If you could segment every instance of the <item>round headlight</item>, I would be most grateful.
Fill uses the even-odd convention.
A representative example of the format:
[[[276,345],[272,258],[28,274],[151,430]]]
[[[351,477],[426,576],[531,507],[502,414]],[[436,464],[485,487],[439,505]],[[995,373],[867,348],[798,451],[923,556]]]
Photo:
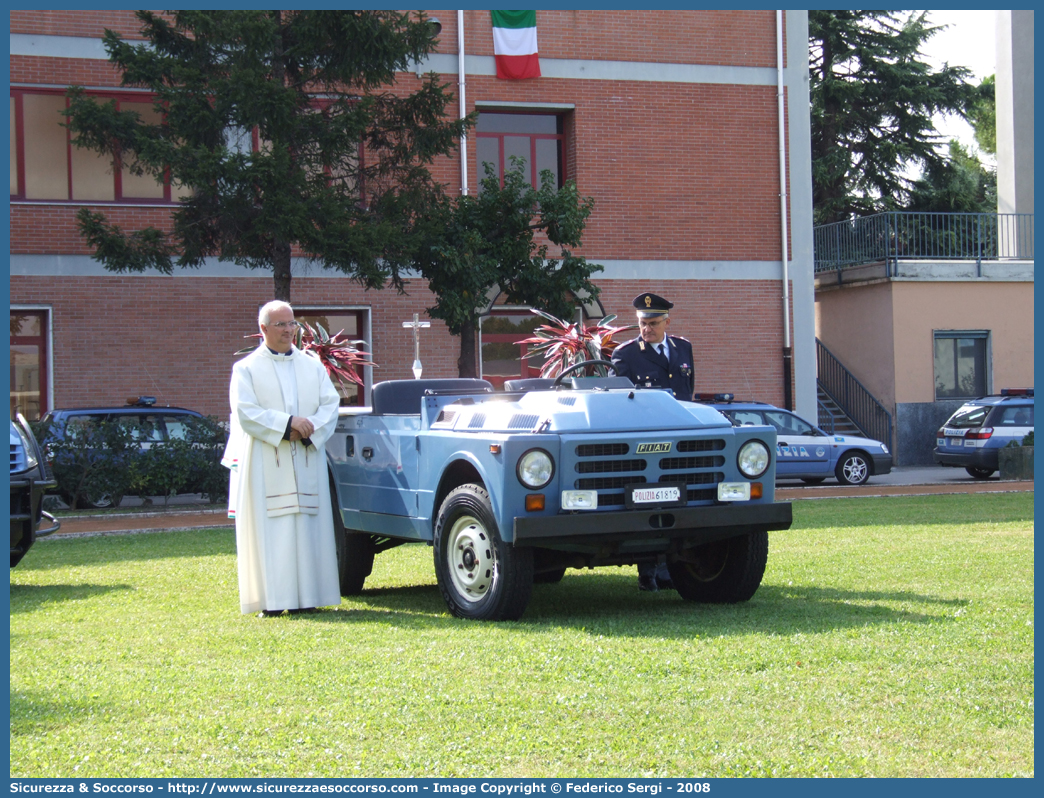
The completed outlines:
[[[539,489],[549,484],[554,474],[554,464],[552,458],[546,451],[539,449],[533,449],[524,453],[517,463],[517,475],[520,482],[529,489]]]
[[[752,440],[745,443],[740,449],[737,460],[738,467],[745,476],[752,479],[759,477],[767,471],[770,463],[769,451],[765,444],[758,440]]]

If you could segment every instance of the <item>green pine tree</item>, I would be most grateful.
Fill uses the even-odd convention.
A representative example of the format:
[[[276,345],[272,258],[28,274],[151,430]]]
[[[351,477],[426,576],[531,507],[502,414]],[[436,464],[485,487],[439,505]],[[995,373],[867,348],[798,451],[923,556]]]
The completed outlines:
[[[996,155],[996,106],[995,75],[990,75],[983,79],[979,86],[980,97],[972,104],[969,113],[970,121],[973,127],[976,142],[983,152],[992,155]]]
[[[894,11],[832,11],[814,10],[809,12],[810,62],[814,221],[819,224],[837,221],[851,215],[872,213],[904,205],[912,183],[905,173],[911,167],[925,167],[943,162],[946,156],[937,149],[942,142],[931,120],[936,113],[954,113],[964,116],[977,95],[975,87],[967,83],[968,69],[946,65],[936,71],[921,58],[920,46],[940,28],[929,24],[927,12],[913,12],[905,17]]]
[[[912,185],[906,210],[922,212],[969,213],[997,213],[997,190],[996,173],[985,168],[976,156],[963,147],[955,140],[950,140],[947,160],[928,164],[920,178]]]
[[[424,16],[388,11],[180,11],[165,15],[137,11],[145,41],[135,45],[106,30],[104,42],[112,64],[122,76],[122,86],[150,89],[158,116],[155,122],[93,98],[81,88],[71,88],[68,121],[77,145],[109,156],[138,175],[148,174],[189,192],[172,214],[171,229],[125,230],[85,207],[77,217],[83,235],[107,269],[119,272],[155,269],[168,275],[177,267],[199,267],[208,256],[273,271],[275,298],[290,300],[292,245],[325,267],[340,270],[368,287],[381,288],[389,280],[401,289],[400,271],[414,262],[415,221],[442,197],[427,168],[436,157],[451,153],[473,119],[447,121],[445,111],[452,97],[432,73],[414,88],[412,79],[392,91],[396,78],[433,50],[436,32]]]

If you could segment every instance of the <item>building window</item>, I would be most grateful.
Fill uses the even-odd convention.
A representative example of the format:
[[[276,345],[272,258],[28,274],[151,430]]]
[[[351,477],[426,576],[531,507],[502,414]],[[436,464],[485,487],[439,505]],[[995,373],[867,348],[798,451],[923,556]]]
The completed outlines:
[[[553,114],[517,114],[490,112],[480,112],[476,126],[476,146],[480,182],[485,176],[484,163],[491,163],[502,185],[505,171],[512,168],[511,158],[516,157],[525,160],[525,175],[534,188],[539,188],[539,174],[545,170],[550,170],[554,176],[556,186],[561,187],[566,179],[564,163],[564,122],[562,116]]]
[[[507,304],[506,294],[499,292],[479,320],[479,370],[481,378],[488,380],[499,390],[507,380],[539,377],[546,360],[540,356],[527,358],[530,346],[519,342],[534,337],[535,329],[548,323],[546,319],[536,314],[527,306]],[[606,314],[598,301],[587,296],[580,298],[570,294],[570,300],[576,306],[576,315],[564,322],[574,323],[582,320],[586,327],[594,320],[603,318]]]
[[[490,315],[481,318],[479,330],[480,348],[480,376],[489,381],[497,388],[502,388],[505,380],[539,377],[543,359],[523,359],[529,349],[527,345],[517,343],[534,336],[534,330],[545,321],[525,307],[502,306],[491,310]]]
[[[326,309],[305,309],[295,306],[295,318],[299,321],[306,322],[312,325],[320,324],[331,336],[343,331],[343,336],[349,340],[357,340],[366,342],[356,347],[368,353],[371,351],[370,342],[366,322],[366,310]],[[352,384],[347,388],[343,388],[334,380],[335,386],[341,396],[341,406],[360,406],[364,404],[363,398],[364,394],[357,385]],[[369,385],[370,379],[369,369],[358,367],[355,372]]]
[[[989,331],[934,331],[934,359],[935,395],[937,400],[982,397],[989,393],[988,376],[988,351]]]
[[[10,414],[20,413],[30,420],[37,420],[49,410],[47,377],[48,371],[48,312],[44,310],[10,310]]]
[[[11,200],[169,204],[187,196],[187,190],[177,189],[148,175],[134,176],[125,164],[114,163],[113,158],[74,146],[74,134],[62,125],[67,102],[64,93],[12,89],[10,97],[10,184]],[[147,94],[123,95],[96,95],[101,100],[114,100],[121,111],[135,111],[147,122],[157,122],[158,114]]]

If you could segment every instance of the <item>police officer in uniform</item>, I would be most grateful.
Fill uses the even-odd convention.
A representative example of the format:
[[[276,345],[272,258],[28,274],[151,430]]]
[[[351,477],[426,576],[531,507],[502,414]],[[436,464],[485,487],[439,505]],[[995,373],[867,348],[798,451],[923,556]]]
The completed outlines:
[[[618,346],[611,356],[617,375],[629,377],[638,387],[668,388],[678,400],[692,401],[694,390],[693,354],[691,345],[685,338],[666,334],[670,323],[669,311],[674,304],[661,297],[648,292],[640,295],[632,301],[637,313],[640,332],[639,336]]]
[[[640,332],[639,336],[618,346],[611,355],[617,376],[627,376],[636,386],[669,389],[676,398],[683,401],[691,401],[694,394],[693,354],[691,344],[684,338],[666,334],[670,323],[669,311],[674,305],[660,296],[646,292],[632,300],[637,313]],[[674,588],[665,564],[641,563],[639,567],[639,590],[650,591]]]

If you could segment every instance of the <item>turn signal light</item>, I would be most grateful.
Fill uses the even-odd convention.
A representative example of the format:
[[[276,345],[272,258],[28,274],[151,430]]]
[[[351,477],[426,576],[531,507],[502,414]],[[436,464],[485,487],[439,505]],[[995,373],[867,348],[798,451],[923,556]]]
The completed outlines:
[[[525,507],[527,512],[532,512],[543,511],[545,508],[545,498],[544,494],[527,494],[525,498]]]
[[[496,455],[501,453],[502,448],[500,444],[491,444],[489,448],[490,453]]]
[[[763,492],[763,487],[762,483],[758,482],[753,482],[751,485],[751,499],[758,499],[762,498]]]

